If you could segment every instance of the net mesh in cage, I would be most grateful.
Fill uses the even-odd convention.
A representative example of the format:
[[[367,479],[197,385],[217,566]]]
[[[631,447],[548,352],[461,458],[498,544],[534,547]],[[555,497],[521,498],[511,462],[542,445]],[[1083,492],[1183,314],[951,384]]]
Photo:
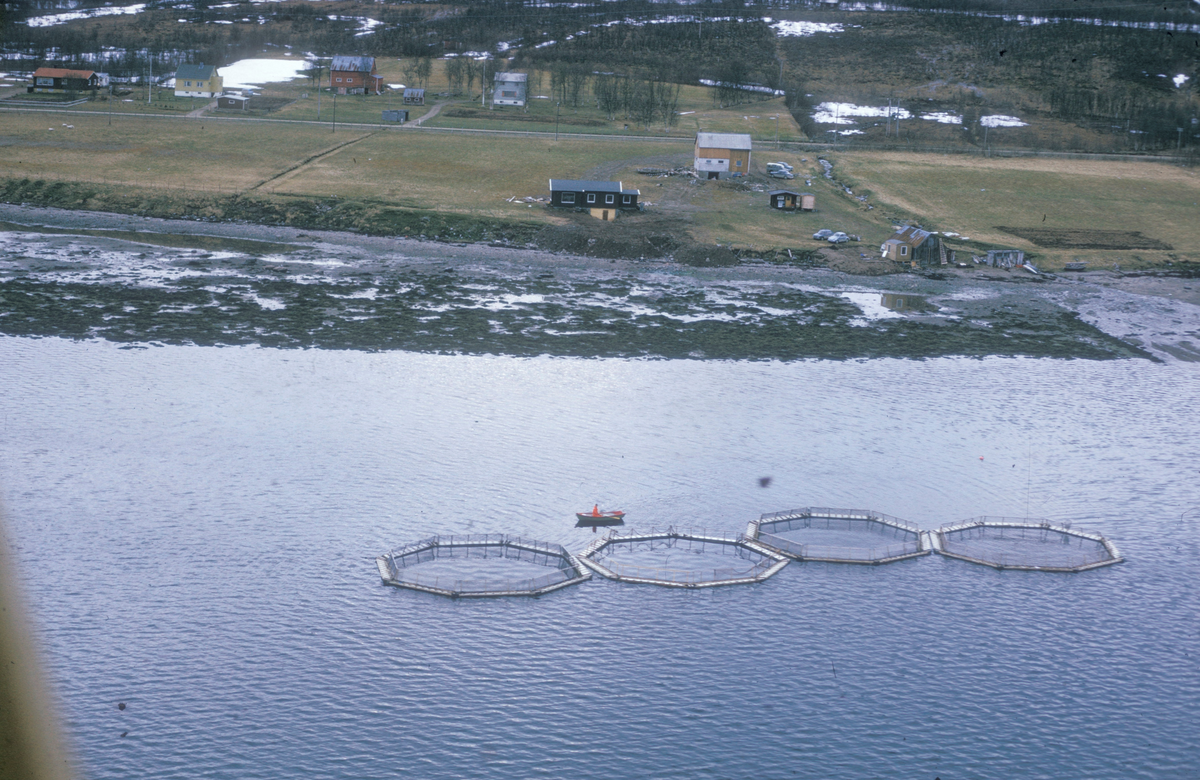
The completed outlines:
[[[583,555],[584,562],[591,562],[604,576],[625,581],[684,586],[759,581],[772,575],[786,559],[746,543],[740,537],[728,537],[704,531],[668,531],[614,533],[594,543]]]
[[[873,563],[924,554],[920,530],[906,521],[870,510],[819,508],[806,508],[764,515],[757,523],[757,540],[790,556],[803,560]]]
[[[945,554],[1000,568],[1076,571],[1117,562],[1121,559],[1112,543],[1098,535],[1048,523],[998,519],[976,519],[976,520],[944,527],[937,532],[942,550]]]
[[[587,578],[587,574],[579,570],[570,554],[559,545],[500,534],[461,536],[436,536],[401,547],[377,559],[382,578],[389,584],[456,596],[483,595],[530,595]]]

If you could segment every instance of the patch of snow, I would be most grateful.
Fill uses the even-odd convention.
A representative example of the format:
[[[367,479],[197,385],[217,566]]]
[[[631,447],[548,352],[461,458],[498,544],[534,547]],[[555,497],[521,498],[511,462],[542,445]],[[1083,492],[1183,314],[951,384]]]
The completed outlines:
[[[390,82],[387,86],[392,89],[404,89],[407,87],[403,84],[390,84]]]
[[[991,115],[980,118],[980,125],[993,128],[996,127],[1022,127],[1028,124],[1015,117],[1003,115]]]
[[[825,102],[818,105],[813,115],[814,121],[819,124],[855,124],[854,120],[847,117],[887,117],[890,109],[886,106],[879,107],[861,106],[850,103]],[[912,114],[905,109],[893,106],[890,110],[892,118],[899,119],[912,119]]]
[[[1172,80],[1177,88],[1181,88],[1189,79],[1190,77],[1184,74],[1177,74]],[[1200,2],[1200,0],[1196,0],[1196,2]]]
[[[844,31],[843,25],[836,23],[821,23],[802,21],[781,21],[770,24],[771,20],[767,18],[763,20],[776,30],[776,34],[781,37],[805,37],[814,35],[818,33],[839,33]]]
[[[37,17],[32,17],[25,20],[26,24],[31,27],[44,27],[60,25],[73,20],[94,18],[102,16],[115,15],[137,14],[145,10],[145,3],[121,7],[103,7]]]
[[[785,90],[773,90],[768,87],[756,85],[733,85],[733,87],[739,90],[769,94],[780,96],[785,94]],[[709,79],[699,79],[701,85],[713,87],[722,85],[722,82]]]
[[[374,32],[374,28],[382,24],[381,21],[369,17],[349,16],[342,16],[331,14],[326,17],[332,21],[354,21],[359,23],[355,37],[361,37],[370,34]]]
[[[946,124],[962,124],[962,117],[957,115],[946,112],[934,112],[919,115],[921,119]]]
[[[300,71],[311,67],[308,60],[282,59],[245,59],[219,69],[218,73],[223,79],[225,89],[248,89],[268,83],[289,81],[301,77]]]

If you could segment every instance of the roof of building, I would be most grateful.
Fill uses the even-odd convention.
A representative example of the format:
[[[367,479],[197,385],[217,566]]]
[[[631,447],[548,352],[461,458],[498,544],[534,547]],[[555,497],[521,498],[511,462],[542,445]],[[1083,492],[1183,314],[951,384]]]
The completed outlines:
[[[210,79],[217,75],[215,66],[200,63],[196,64],[182,64],[177,67],[176,74],[176,79],[198,80],[205,81]]]
[[[374,67],[374,58],[367,56],[334,56],[330,68],[331,71],[352,72],[360,72],[370,74]]]
[[[36,79],[38,77],[47,78],[77,78],[90,79],[94,72],[89,70],[80,70],[42,67],[36,70],[33,75]]]
[[[403,93],[404,97],[422,97],[425,92],[425,88],[405,88]]]
[[[626,193],[622,188],[622,183],[618,181],[570,180],[562,180],[550,179],[550,191],[590,191],[601,192]]]
[[[901,241],[915,247],[920,246],[932,233],[913,227],[905,227],[892,235],[889,240],[896,240]]]
[[[627,195],[640,195],[640,189],[622,189],[620,194]]]
[[[786,190],[771,190],[768,194],[772,196],[783,194],[792,195],[797,197],[801,194],[794,191]]]
[[[529,74],[517,72],[499,72],[494,75],[494,81],[511,82],[526,82]]]
[[[751,136],[747,134],[713,133],[706,133],[702,132],[697,134],[697,145],[704,148],[751,150],[752,146]]]

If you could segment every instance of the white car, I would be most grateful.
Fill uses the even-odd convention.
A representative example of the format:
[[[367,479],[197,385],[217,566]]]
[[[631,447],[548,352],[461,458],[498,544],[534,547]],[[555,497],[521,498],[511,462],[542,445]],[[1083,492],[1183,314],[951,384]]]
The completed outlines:
[[[793,166],[784,162],[771,162],[767,164],[768,170],[775,169],[783,169],[790,173],[794,172]]]
[[[792,173],[779,169],[773,169],[768,171],[768,175],[773,178],[790,180],[795,178]]]
[[[850,240],[848,235],[846,233],[839,231],[827,236],[826,240],[832,243],[838,244],[847,242]]]

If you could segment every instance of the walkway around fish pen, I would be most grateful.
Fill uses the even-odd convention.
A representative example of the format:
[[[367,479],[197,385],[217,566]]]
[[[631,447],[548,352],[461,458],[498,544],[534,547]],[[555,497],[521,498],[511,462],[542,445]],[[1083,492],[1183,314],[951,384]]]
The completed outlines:
[[[981,516],[967,521],[945,525],[931,533],[935,551],[944,556],[999,569],[1060,572],[1079,572],[1120,563],[1124,560],[1114,543],[1102,535],[1071,528],[1069,524],[1056,525],[1047,520],[1036,520]],[[970,538],[1003,540],[1007,531],[1019,532],[1008,539],[1031,539],[1051,545],[1069,546],[1073,543],[1082,548],[1085,543],[1091,543],[1094,554],[1082,552],[1061,554],[1053,564],[1035,563],[1029,553],[1000,553],[986,556],[978,552],[974,555],[961,552],[961,540]],[[992,531],[999,531],[996,535],[988,537]],[[960,547],[958,552],[951,547]]]
[[[461,536],[435,536],[408,544],[376,558],[377,567],[384,584],[456,598],[526,596],[537,596],[591,579],[592,572],[562,546],[505,534],[477,534]],[[465,551],[467,557],[505,557],[554,567],[554,571],[540,577],[512,580],[469,579],[445,576],[424,576],[408,570],[418,564],[442,557],[455,557],[458,550]]]
[[[642,532],[614,530],[590,543],[580,554],[577,560],[608,579],[623,582],[686,588],[698,588],[761,582],[774,575],[789,562],[788,558],[739,534],[735,536],[670,527],[665,530],[654,530]],[[634,566],[614,562],[608,559],[606,550],[626,545],[631,550],[638,543],[651,543],[664,540],[667,546],[675,547],[681,542],[687,542],[689,547],[698,543],[703,551],[705,545],[717,545],[719,549],[732,548],[739,557],[753,561],[749,569],[674,569]]]
[[[910,522],[872,510],[819,507],[806,507],[797,509],[765,514],[747,525],[746,537],[796,560],[877,565],[928,555],[932,549],[927,534]],[[793,530],[799,528],[820,528],[826,530],[845,530],[860,533],[887,533],[900,540],[900,544],[890,544],[882,547],[817,545],[803,543],[777,535],[776,532]]]

